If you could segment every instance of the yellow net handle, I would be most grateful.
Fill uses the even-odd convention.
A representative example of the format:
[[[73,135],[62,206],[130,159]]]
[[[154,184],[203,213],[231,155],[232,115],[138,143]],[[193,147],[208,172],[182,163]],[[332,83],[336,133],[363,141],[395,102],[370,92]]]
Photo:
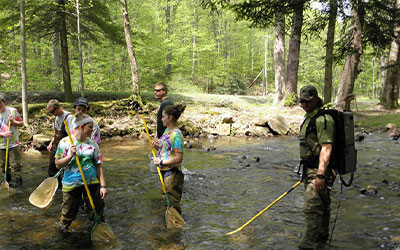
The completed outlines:
[[[155,151],[153,146],[151,140],[148,130],[146,120],[145,122],[145,118],[143,114],[141,114],[141,115],[144,125],[145,130],[148,138],[149,144],[150,145],[153,156],[153,158],[156,158]],[[168,193],[166,191],[166,190],[164,182],[161,173],[160,168],[161,167],[157,166],[157,170],[160,180],[164,194]]]

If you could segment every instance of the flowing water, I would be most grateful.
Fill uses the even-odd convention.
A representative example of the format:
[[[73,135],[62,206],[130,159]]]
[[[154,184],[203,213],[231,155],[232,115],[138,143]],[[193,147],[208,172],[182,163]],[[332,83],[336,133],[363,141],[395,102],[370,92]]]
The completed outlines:
[[[145,140],[120,140],[104,141],[101,146],[108,189],[106,200],[106,221],[113,229],[119,241],[109,246],[92,246],[90,239],[90,231],[93,224],[82,209],[72,225],[73,234],[65,239],[58,231],[57,223],[61,211],[62,191],[57,192],[52,206],[45,211],[28,204],[29,194],[47,177],[47,157],[24,157],[23,186],[16,194],[9,196],[3,191],[0,195],[0,249],[191,249],[295,249],[301,235],[303,222],[303,184],[297,188],[243,230],[231,236],[223,236],[249,220],[297,182],[299,178],[293,170],[298,163],[298,141],[294,138],[281,138],[259,139],[229,138],[217,140],[203,140],[204,144],[216,146],[216,151],[186,150],[184,154],[185,184],[182,204],[183,216],[188,224],[181,230],[167,231],[163,217],[165,209],[161,199],[160,186],[157,175],[150,172],[148,159],[149,149]],[[344,188],[332,243],[332,249],[400,249],[400,210],[399,143],[391,140],[385,134],[370,134],[363,142],[356,145],[358,150],[358,168],[353,185],[349,188]],[[332,194],[332,221],[334,221],[339,201],[340,183],[336,181]],[[362,195],[359,190],[369,185],[378,187],[377,195]]]

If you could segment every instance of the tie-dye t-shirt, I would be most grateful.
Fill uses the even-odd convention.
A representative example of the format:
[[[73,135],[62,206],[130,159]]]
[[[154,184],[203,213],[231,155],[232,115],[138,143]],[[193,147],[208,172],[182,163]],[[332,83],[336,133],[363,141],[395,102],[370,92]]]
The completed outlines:
[[[79,158],[85,178],[88,184],[94,184],[99,183],[96,167],[94,163],[98,165],[103,162],[101,154],[98,145],[92,140],[88,138],[83,142],[76,140],[78,139],[73,138],[74,144],[76,147]],[[64,176],[62,180],[63,187],[62,190],[67,193],[77,187],[84,185],[78,166],[74,157],[64,168]],[[68,155],[71,145],[68,137],[64,137],[59,143],[55,157],[57,160],[65,157]]]
[[[17,110],[17,109],[9,107],[6,107],[6,108],[5,112],[1,113],[0,114],[0,131],[3,132],[7,132],[8,130],[8,125],[9,121],[8,117],[12,114],[15,120],[18,121],[22,121],[22,119],[20,115]],[[18,136],[18,130],[15,126],[11,125],[10,131],[12,131],[12,135],[9,139],[9,148],[11,149],[19,145],[20,144]],[[7,138],[5,137],[0,137],[0,149],[6,149]]]
[[[161,146],[159,150],[159,157],[161,160],[165,160],[170,158],[170,157],[175,155],[176,151],[177,152],[183,153],[183,136],[182,132],[178,129],[175,129],[171,131],[167,128],[162,136],[161,135],[160,142]],[[166,171],[172,169],[170,168],[177,167],[180,171],[181,169],[181,165],[179,164],[173,165],[175,166],[170,165],[162,167],[161,168],[162,171]]]

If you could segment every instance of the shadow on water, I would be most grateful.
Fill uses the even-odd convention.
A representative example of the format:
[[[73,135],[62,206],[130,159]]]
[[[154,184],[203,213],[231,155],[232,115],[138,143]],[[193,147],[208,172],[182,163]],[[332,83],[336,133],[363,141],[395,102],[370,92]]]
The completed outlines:
[[[231,236],[223,236],[245,223],[298,181],[298,176],[292,171],[298,163],[298,143],[295,138],[249,139],[239,138],[227,138],[222,140],[203,142],[215,146],[217,151],[186,150],[184,160],[185,184],[182,203],[183,215],[187,223],[183,230],[167,231],[163,215],[165,210],[161,197],[161,191],[157,176],[149,171],[148,160],[149,149],[146,141],[130,140],[122,140],[104,141],[101,146],[108,189],[108,196],[106,200],[106,221],[113,229],[118,238],[118,243],[108,246],[93,246],[90,240],[90,231],[94,223],[88,219],[88,215],[81,210],[72,225],[73,233],[69,238],[63,238],[58,232],[57,223],[61,212],[62,192],[57,192],[52,206],[45,211],[29,205],[28,196],[47,176],[47,157],[24,158],[23,186],[14,196],[9,196],[5,193],[0,193],[0,220],[2,224],[0,232],[0,249],[188,249],[296,249],[302,230],[303,185],[301,185],[242,231]],[[359,164],[354,183],[350,188],[345,188],[342,198],[335,231],[332,242],[335,249],[399,249],[400,215],[399,143],[390,140],[384,135],[369,135],[365,141],[357,145],[359,156]],[[337,211],[340,184],[336,182],[332,192],[332,221]],[[378,186],[378,194],[370,196],[360,194],[359,190],[369,185]]]

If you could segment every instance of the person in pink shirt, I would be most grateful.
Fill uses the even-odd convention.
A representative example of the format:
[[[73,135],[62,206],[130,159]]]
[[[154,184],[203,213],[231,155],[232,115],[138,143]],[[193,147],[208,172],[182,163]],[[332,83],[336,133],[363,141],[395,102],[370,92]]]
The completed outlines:
[[[8,138],[9,153],[8,151],[8,167],[6,179],[12,187],[19,187],[22,183],[22,178],[21,176],[22,166],[20,162],[20,143],[18,137],[18,127],[23,127],[23,121],[17,109],[11,107],[7,107],[4,94],[0,93],[0,166],[4,173],[5,170],[5,165],[7,142]],[[11,181],[11,171],[15,176],[15,181]],[[9,127],[9,120],[11,125],[9,129]]]

